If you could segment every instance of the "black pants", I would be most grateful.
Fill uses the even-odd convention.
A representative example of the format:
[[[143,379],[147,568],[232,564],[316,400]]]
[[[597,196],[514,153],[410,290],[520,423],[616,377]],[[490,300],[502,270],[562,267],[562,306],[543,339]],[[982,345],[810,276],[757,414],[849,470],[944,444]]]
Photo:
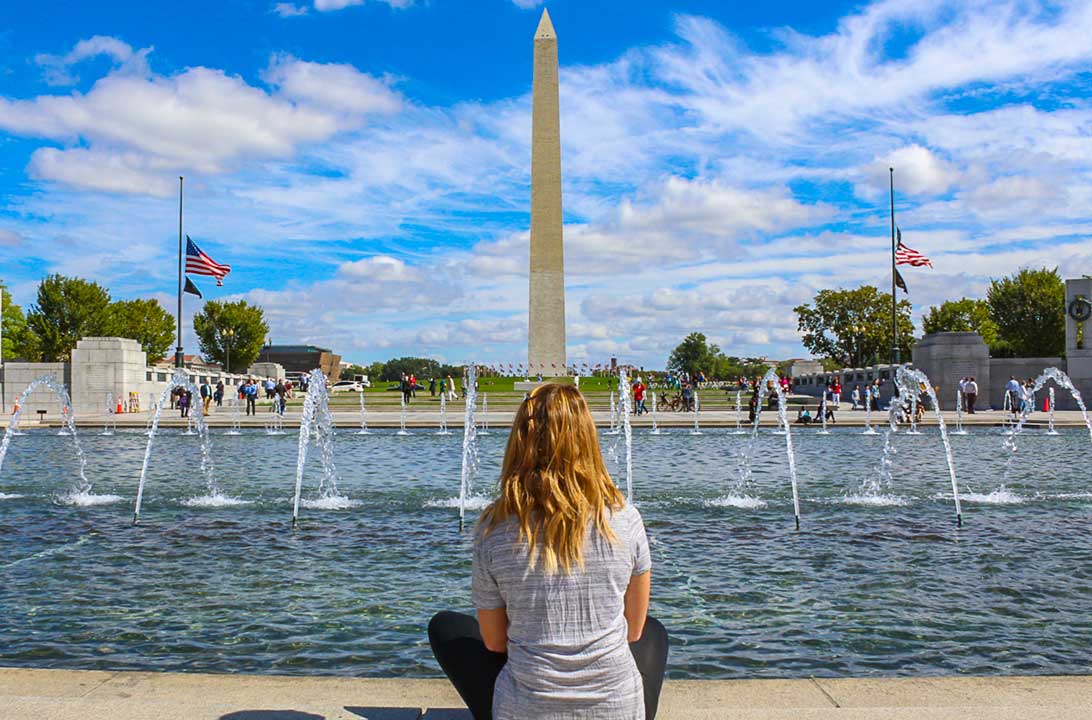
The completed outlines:
[[[256,398],[253,396],[246,396],[246,415],[256,415]]]
[[[507,661],[507,655],[489,651],[484,645],[476,618],[466,614],[443,610],[431,620],[428,630],[430,644],[437,661],[470,710],[475,720],[491,720],[494,689],[497,676]],[[648,617],[641,639],[629,646],[643,681],[646,718],[651,720],[655,718],[666,666],[669,642],[667,631],[658,620]]]

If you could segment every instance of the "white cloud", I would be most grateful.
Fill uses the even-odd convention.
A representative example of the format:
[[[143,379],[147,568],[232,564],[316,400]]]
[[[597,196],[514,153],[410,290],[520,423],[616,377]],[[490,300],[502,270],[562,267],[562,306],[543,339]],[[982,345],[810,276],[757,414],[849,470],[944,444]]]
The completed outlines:
[[[299,4],[299,6],[289,2],[278,2],[273,7],[272,12],[282,18],[300,17],[308,14],[308,7]]]
[[[75,83],[77,79],[71,72],[72,66],[89,59],[100,56],[108,56],[118,65],[131,71],[140,72],[146,69],[145,58],[151,47],[134,52],[130,45],[116,38],[109,36],[97,35],[78,42],[73,49],[63,56],[40,54],[35,57],[35,61],[43,70],[46,81],[53,85],[69,85]]]
[[[20,246],[24,240],[22,236],[17,232],[1,228],[0,229],[0,247],[14,248]]]
[[[315,9],[321,12],[334,11],[343,9],[347,7],[365,4],[366,0],[314,0],[314,5]],[[413,6],[414,0],[373,0],[397,9]]]
[[[46,148],[36,151],[30,166],[36,178],[63,182],[77,188],[161,194],[163,178],[189,171],[212,174],[234,170],[244,160],[289,158],[302,146],[329,139],[341,132],[362,126],[365,115],[394,113],[400,106],[399,98],[385,83],[345,65],[312,63],[275,55],[266,74],[274,89],[272,93],[218,70],[196,67],[171,76],[114,72],[97,81],[87,94],[47,95],[28,100],[0,99],[0,127],[14,134],[51,139],[68,146],[62,149]],[[100,162],[120,176],[115,179],[96,177],[93,164]]]
[[[298,60],[290,55],[275,55],[262,78],[270,85],[278,89],[281,95],[295,101],[338,112],[360,115],[376,113],[393,113],[401,109],[401,99],[385,82],[363,73],[348,64],[324,64]]]
[[[878,158],[861,170],[862,177],[857,188],[862,197],[875,197],[889,192],[889,168],[893,168],[896,188],[900,195],[943,195],[960,180],[960,173],[935,153],[917,143],[892,150],[882,158]]]

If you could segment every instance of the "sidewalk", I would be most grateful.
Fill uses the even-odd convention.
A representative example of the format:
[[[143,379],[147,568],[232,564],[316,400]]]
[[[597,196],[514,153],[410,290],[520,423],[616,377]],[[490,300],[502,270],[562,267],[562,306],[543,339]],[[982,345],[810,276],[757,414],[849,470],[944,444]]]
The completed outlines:
[[[450,685],[444,680],[407,680],[82,671],[0,669],[0,715],[6,720],[388,720],[470,720]],[[667,681],[657,720],[1052,720],[1085,720],[1092,716],[1092,677],[1031,677]]]

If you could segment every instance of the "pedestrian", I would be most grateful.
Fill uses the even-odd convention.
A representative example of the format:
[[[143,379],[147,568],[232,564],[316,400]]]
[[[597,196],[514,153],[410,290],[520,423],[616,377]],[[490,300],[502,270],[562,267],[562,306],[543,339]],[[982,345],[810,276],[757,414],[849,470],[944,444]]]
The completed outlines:
[[[447,387],[449,396],[448,399],[450,401],[455,401],[458,397],[455,390],[455,384],[453,379],[450,373],[447,377],[446,382]]]
[[[403,398],[403,403],[407,405],[410,404],[412,390],[411,389],[409,376],[405,373],[401,374],[400,388]]]
[[[180,416],[184,418],[188,417],[189,411],[189,406],[190,392],[180,389],[177,401],[177,406],[180,412]]]
[[[967,409],[968,414],[975,414],[975,407],[979,390],[976,378],[972,376],[967,380],[965,396]]]
[[[645,396],[646,388],[639,376],[636,381],[632,386],[633,390],[634,407],[633,411],[635,415],[640,415],[646,412],[645,403]]]
[[[832,393],[833,405],[835,409],[840,409],[840,403],[842,392],[842,386],[839,378],[835,378],[832,384]]]
[[[214,399],[218,408],[222,407],[225,390],[225,386],[223,380],[218,380],[214,394]]]
[[[432,376],[429,380],[429,390],[431,398],[436,396],[437,385],[436,379]]]
[[[851,393],[852,407],[853,410],[859,410],[860,408],[861,393],[860,392],[860,385],[856,384],[853,389]]]
[[[244,395],[246,402],[246,415],[256,415],[256,401],[258,393],[258,387],[255,380],[251,379],[243,386]]]
[[[415,374],[411,373],[409,376],[409,381],[411,393],[411,397],[416,397],[417,383],[416,379]]]
[[[287,390],[283,381],[278,381],[274,388],[275,396],[276,411],[280,415],[284,415],[286,407],[286,400]]]
[[[199,388],[199,391],[202,402],[204,415],[208,415],[210,405],[212,401],[212,388],[206,377],[202,382]]]

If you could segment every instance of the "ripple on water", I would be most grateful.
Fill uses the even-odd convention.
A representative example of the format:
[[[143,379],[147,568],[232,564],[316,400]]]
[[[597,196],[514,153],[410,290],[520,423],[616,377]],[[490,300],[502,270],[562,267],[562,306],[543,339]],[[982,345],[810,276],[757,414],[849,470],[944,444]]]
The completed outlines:
[[[341,510],[354,508],[360,506],[362,502],[343,496],[332,496],[312,499],[301,499],[300,503],[302,507],[310,509],[325,510]]]
[[[453,498],[427,500],[424,504],[425,508],[460,508],[460,497],[451,497]],[[465,508],[475,510],[482,510],[491,503],[493,499],[489,497],[473,495],[467,498],[465,504]]]
[[[25,497],[24,495],[16,493],[11,494],[5,493],[0,492],[0,500],[6,500],[17,499]]]
[[[1000,488],[989,493],[978,493],[972,492],[960,493],[960,498],[962,502],[1002,505],[1014,505],[1026,502],[1026,498],[1004,488]]]
[[[853,505],[881,507],[901,507],[910,505],[910,501],[904,497],[885,495],[856,494],[844,496],[841,501],[846,504]]]
[[[59,504],[86,507],[111,504],[123,501],[125,499],[121,496],[112,494],[96,494],[89,492],[72,492],[63,494],[57,496],[56,499]]]
[[[729,507],[743,509],[752,509],[763,508],[767,506],[767,502],[760,498],[749,496],[730,495],[708,500],[703,503],[706,507]]]
[[[183,506],[202,508],[219,508],[249,505],[253,504],[253,501],[234,498],[217,494],[219,495],[209,495],[190,498],[182,501]]]

